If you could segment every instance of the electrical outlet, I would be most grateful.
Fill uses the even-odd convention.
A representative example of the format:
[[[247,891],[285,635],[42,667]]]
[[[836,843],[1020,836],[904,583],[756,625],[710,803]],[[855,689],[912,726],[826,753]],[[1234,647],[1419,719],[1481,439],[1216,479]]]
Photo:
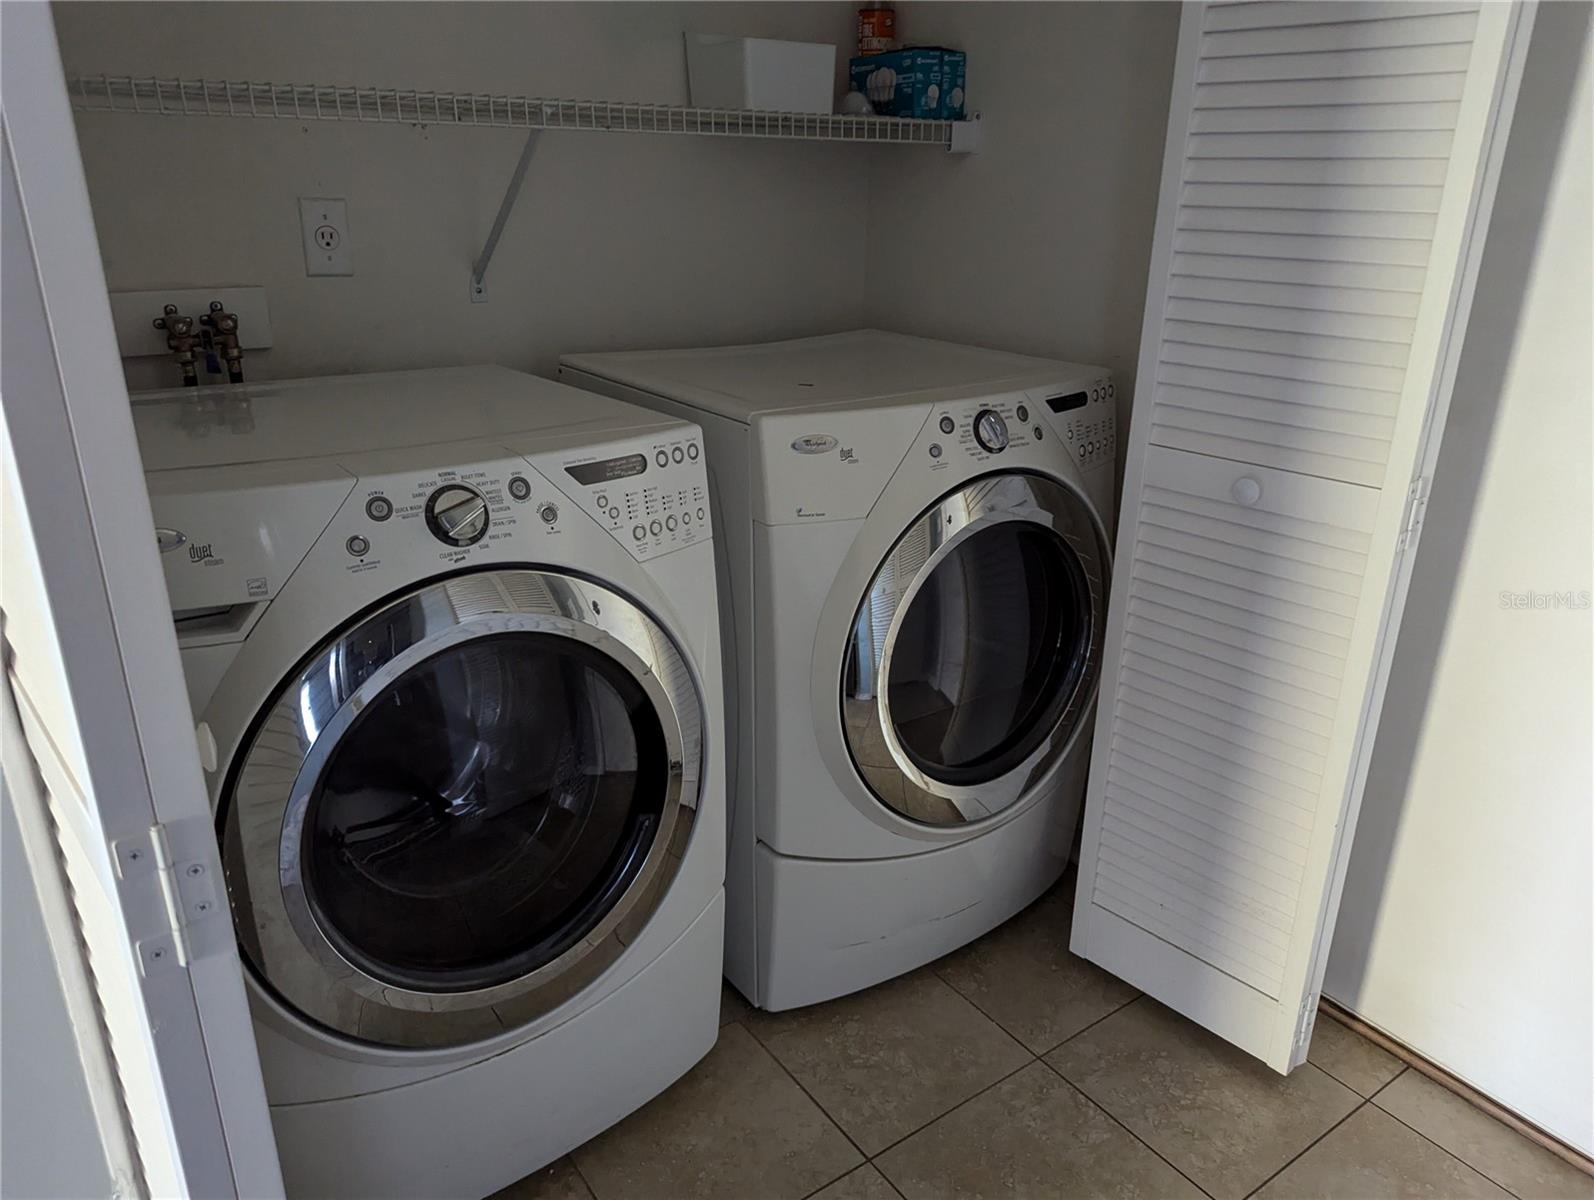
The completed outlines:
[[[353,269],[346,201],[340,198],[300,198],[299,204],[307,276],[351,276]]]

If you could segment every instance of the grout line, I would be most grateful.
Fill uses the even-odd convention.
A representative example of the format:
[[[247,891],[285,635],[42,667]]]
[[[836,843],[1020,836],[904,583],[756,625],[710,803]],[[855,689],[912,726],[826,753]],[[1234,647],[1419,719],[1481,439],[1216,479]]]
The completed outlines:
[[[1104,1015],[1092,1021],[1048,1049],[1036,1056],[1042,1058],[1053,1053],[1076,1038],[1080,1036],[1144,998],[1145,994],[1138,992],[1134,996],[1120,1004]]]
[[[811,1200],[822,1191],[850,1175],[863,1167],[870,1165],[867,1159],[862,1163],[849,1167],[840,1174],[825,1181],[803,1196],[801,1200]]]
[[[569,1162],[573,1170],[586,1189],[590,1196],[597,1200],[598,1192],[581,1171],[575,1157],[575,1151],[582,1148],[578,1146],[564,1156]]]
[[[1015,1032],[1009,1029],[993,1015],[982,1008],[975,1000],[964,993],[956,985],[946,978],[932,965],[930,974],[939,982],[991,1023],[1032,1058],[1040,1057]]]
[[[1028,1061],[977,1091],[925,1123],[893,1141],[868,1159],[872,1163],[880,1157],[954,1112],[1040,1061],[1032,1056]],[[886,1174],[882,1169],[881,1174]]]
[[[864,1162],[868,1162],[870,1158],[835,1117],[828,1110],[796,1077],[773,1050],[760,1038],[751,1025],[743,1023],[743,1027],[753,1039],[814,1105],[862,1157]],[[858,1163],[848,1170],[856,1169]]]
[[[1480,1167],[1469,1162],[1458,1153],[1434,1139],[1421,1130],[1411,1125],[1396,1114],[1381,1106],[1374,1104],[1379,1112],[1391,1118],[1459,1163],[1464,1167],[1498,1187],[1509,1195],[1521,1200],[1520,1195],[1492,1176]]]
[[[1370,1099],[1360,1097],[1353,1089],[1346,1089],[1358,1096],[1358,1103],[1347,1114],[1304,1147],[1276,1170],[1260,1182],[1247,1196],[1247,1200],[1256,1196],[1259,1192],[1280,1175],[1289,1169],[1292,1165],[1336,1130],[1353,1116],[1371,1103]]]
[[[1080,1094],[1088,1103],[1106,1116],[1130,1137],[1186,1180],[1204,1196],[1213,1195],[1202,1187],[1189,1175],[1117,1117],[1106,1105],[1097,1101],[1053,1065],[1043,1058],[1038,1060],[1068,1087]]]

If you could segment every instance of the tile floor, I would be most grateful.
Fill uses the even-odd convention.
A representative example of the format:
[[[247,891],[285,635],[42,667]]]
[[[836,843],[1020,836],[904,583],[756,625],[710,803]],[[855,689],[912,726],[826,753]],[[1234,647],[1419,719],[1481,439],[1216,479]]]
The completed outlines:
[[[1021,915],[976,943],[906,977],[828,1004],[781,1014],[758,1013],[727,987],[719,1043],[690,1075],[622,1123],[494,1200],[930,1200],[942,1197],[1154,1197],[1370,1200],[1380,1197],[1594,1199],[1594,1181],[1325,1016],[1318,1021],[1308,1064],[1282,1078],[1066,951],[1072,878]]]

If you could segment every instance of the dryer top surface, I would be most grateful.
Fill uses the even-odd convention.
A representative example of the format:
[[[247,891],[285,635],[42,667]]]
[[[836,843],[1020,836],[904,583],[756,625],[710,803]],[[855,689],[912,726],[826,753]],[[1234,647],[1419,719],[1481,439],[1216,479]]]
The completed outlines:
[[[564,355],[562,365],[745,423],[757,414],[872,403],[912,403],[1039,387],[1108,373],[1102,368],[1020,355],[876,330],[857,331],[779,342],[700,349]]]
[[[470,366],[135,393],[131,410],[146,472],[252,463],[291,462],[478,439],[542,433],[568,436],[589,431],[597,443],[625,433],[674,423],[652,411],[499,366]]]

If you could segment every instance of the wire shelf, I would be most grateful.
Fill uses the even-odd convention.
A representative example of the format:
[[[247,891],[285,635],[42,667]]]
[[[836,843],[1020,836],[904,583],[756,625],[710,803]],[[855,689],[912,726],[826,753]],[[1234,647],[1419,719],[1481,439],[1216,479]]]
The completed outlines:
[[[68,78],[73,107],[79,111],[186,117],[192,116],[510,128],[528,130],[568,130],[939,146],[951,150],[973,149],[975,122],[700,108],[651,104],[327,85],[99,75]]]

